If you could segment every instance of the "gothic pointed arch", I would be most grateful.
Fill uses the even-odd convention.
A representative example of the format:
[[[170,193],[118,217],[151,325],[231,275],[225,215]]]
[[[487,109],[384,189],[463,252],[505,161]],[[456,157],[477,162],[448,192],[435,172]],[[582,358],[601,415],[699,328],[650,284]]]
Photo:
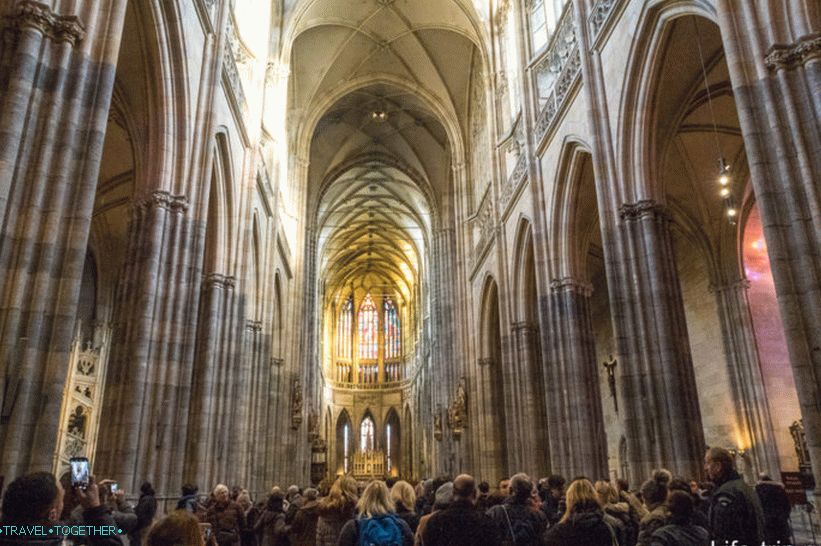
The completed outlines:
[[[336,456],[336,474],[347,474],[353,471],[353,454],[356,449],[357,439],[356,432],[349,414],[347,410],[343,409],[339,414],[336,421],[335,434]]]

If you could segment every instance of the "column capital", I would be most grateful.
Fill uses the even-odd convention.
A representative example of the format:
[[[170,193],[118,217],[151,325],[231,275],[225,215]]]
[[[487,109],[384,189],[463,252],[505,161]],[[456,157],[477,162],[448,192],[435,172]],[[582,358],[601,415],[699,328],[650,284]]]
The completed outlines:
[[[774,44],[768,51],[764,59],[765,66],[771,71],[775,71],[783,69],[788,70],[805,64],[812,59],[821,57],[821,33],[815,33],[801,38],[793,44]]]
[[[205,275],[203,279],[203,288],[208,288],[212,286],[225,289],[233,289],[235,286],[235,279],[234,277],[212,272]]]
[[[553,293],[572,291],[589,298],[592,293],[593,287],[591,283],[572,277],[564,277],[559,279],[555,279],[550,282],[550,288]]]
[[[619,214],[622,220],[627,221],[639,220],[647,217],[656,219],[669,220],[670,216],[666,206],[654,200],[647,199],[641,200],[635,203],[624,203],[619,208]]]
[[[750,288],[750,281],[746,278],[741,278],[721,284],[709,284],[709,291],[713,293],[722,293],[730,291],[742,290],[746,290]]]
[[[135,201],[132,205],[132,210],[142,211],[154,207],[162,208],[169,211],[179,213],[187,211],[189,204],[187,197],[180,195],[173,195],[169,192],[164,190],[156,190],[141,200]]]
[[[537,330],[537,326],[534,322],[530,321],[519,321],[513,323],[511,328],[512,332],[516,333],[521,332],[532,333]]]
[[[86,32],[84,26],[78,17],[74,15],[60,15],[51,10],[47,4],[31,0],[23,0],[18,5],[16,13],[7,18],[9,22],[8,26],[17,30],[28,29],[35,30],[57,42],[67,42],[74,46],[84,39]]]
[[[260,332],[262,329],[262,323],[261,321],[251,320],[246,320],[246,329],[252,332]]]

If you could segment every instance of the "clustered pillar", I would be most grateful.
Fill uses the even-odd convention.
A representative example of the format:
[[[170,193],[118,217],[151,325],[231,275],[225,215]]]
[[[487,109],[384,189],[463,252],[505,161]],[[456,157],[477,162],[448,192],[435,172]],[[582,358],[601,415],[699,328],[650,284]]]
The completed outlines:
[[[549,304],[549,361],[546,378],[546,388],[548,403],[548,427],[552,470],[566,476],[585,475],[596,477],[608,477],[606,440],[604,428],[592,323],[590,313],[590,298],[592,290],[590,284],[568,277],[552,281]]]
[[[199,270],[191,261],[192,238],[197,231],[192,228],[187,198],[159,190],[133,205],[126,262],[115,297],[115,318],[106,394],[104,401],[96,469],[104,475],[114,476],[127,488],[134,490],[145,476],[155,476],[155,485],[160,491],[182,471],[182,461],[178,454],[184,449],[185,423],[188,407],[190,361],[193,341],[187,333],[193,331],[196,317],[196,301],[191,295],[192,274]]]
[[[7,2],[0,8],[0,26],[4,28],[0,50],[0,224],[3,228],[0,246],[0,390],[3,394],[0,424],[0,475],[15,476],[27,470],[50,470],[52,466],[69,355],[104,136],[125,9],[125,0],[111,0],[103,15],[96,14],[96,1],[73,1],[74,14],[57,13],[44,3],[27,1]]]
[[[821,500],[821,130],[818,123],[821,112],[818,90],[821,86],[821,18],[814,2],[758,2],[742,3],[720,0],[717,4],[717,14],[728,63],[756,200],[760,212],[804,425],[816,486],[816,498]]]
[[[622,337],[619,349],[624,361],[621,370],[622,398],[627,409],[625,423],[630,461],[633,466],[633,475],[647,476],[660,462],[681,475],[700,476],[705,445],[683,303],[673,249],[669,215],[662,205],[650,200],[644,200],[636,203],[623,205],[620,211],[620,225],[624,264],[629,281],[615,288],[626,307],[628,322],[622,326]]]

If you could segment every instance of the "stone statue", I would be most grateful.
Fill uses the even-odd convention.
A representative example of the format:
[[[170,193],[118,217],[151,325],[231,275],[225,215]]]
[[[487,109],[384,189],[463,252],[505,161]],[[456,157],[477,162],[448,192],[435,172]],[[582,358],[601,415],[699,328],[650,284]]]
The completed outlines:
[[[610,361],[604,362],[602,364],[606,370],[607,374],[608,384],[614,403],[616,413],[618,413],[618,405],[616,385],[615,368],[619,362],[610,355]]]
[[[437,408],[437,410],[434,416],[434,437],[437,441],[441,441],[443,433],[443,426],[442,421],[441,408]]]
[[[463,377],[458,384],[456,394],[448,412],[448,423],[453,432],[455,438],[459,438],[463,430],[466,418],[467,408],[466,401],[465,381]]]
[[[311,411],[308,416],[308,438],[312,441],[319,437],[319,417],[315,411]]]
[[[299,378],[295,378],[292,387],[292,391],[291,404],[292,408],[291,412],[292,426],[294,430],[298,429],[302,421],[302,387]]]
[[[68,419],[68,432],[81,438],[85,439],[87,417],[82,406],[78,405]]]

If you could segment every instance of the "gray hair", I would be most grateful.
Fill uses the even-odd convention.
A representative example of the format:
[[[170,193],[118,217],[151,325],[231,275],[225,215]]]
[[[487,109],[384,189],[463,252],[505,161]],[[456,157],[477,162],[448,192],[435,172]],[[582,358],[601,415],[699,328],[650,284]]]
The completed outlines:
[[[531,496],[533,489],[533,483],[528,475],[524,473],[518,473],[511,477],[510,486],[510,492],[511,496],[517,499],[524,499]]]
[[[433,507],[437,509],[444,509],[450,506],[453,499],[453,482],[446,482],[437,489],[435,495],[435,499]]]

